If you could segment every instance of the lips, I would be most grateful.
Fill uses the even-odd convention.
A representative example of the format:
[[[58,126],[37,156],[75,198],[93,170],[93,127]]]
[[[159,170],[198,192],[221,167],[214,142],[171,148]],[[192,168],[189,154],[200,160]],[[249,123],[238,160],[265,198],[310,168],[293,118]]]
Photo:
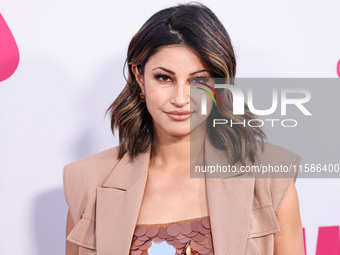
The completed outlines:
[[[191,113],[193,112],[187,111],[170,111],[166,113],[171,114],[182,115],[186,115]]]
[[[172,111],[166,112],[169,117],[174,120],[179,121],[185,120],[189,118],[190,118],[190,117],[193,112],[188,111],[184,111],[184,110],[182,111]]]

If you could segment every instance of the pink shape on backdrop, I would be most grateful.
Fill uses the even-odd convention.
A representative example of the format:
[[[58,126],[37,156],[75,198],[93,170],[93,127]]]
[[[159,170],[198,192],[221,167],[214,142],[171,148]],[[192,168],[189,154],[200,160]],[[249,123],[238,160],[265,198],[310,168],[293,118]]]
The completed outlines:
[[[340,58],[337,64],[337,74],[340,79]]]
[[[333,226],[329,227],[319,227],[317,245],[316,255],[339,255],[340,253],[340,245],[339,226]]]
[[[12,33],[0,12],[0,82],[3,81],[8,78],[14,73],[17,68],[19,61],[19,51],[16,42]]]
[[[304,245],[305,255],[307,254],[306,248],[306,244],[305,233],[305,228],[303,228],[303,235]]]

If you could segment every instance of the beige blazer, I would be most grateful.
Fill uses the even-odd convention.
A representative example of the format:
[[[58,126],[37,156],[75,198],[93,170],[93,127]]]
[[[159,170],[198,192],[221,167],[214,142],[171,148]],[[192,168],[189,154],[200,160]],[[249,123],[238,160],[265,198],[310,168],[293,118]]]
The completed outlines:
[[[79,245],[79,255],[128,255],[146,184],[150,153],[150,146],[147,152],[140,154],[132,163],[128,161],[127,153],[121,160],[117,160],[118,146],[117,146],[77,160],[66,165],[63,171],[63,181],[65,198],[69,207],[71,217],[75,225],[68,235],[67,240]],[[214,255],[241,255],[274,254],[274,233],[281,231],[275,216],[291,182],[297,177],[297,173],[291,172],[288,178],[256,178],[247,173],[233,173],[221,178],[210,178],[206,175],[206,188],[214,251]],[[265,164],[280,165],[298,165],[301,159],[299,155],[276,145],[265,143],[265,150],[257,157],[255,165]],[[205,144],[205,161],[207,165],[226,164],[223,151],[215,149],[206,137]]]

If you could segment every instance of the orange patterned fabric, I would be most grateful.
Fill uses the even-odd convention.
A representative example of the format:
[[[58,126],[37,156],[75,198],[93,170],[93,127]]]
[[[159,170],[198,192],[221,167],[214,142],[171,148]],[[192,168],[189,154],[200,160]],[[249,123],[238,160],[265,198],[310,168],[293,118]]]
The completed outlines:
[[[137,224],[134,233],[130,249],[130,255],[148,254],[148,252],[152,247],[152,242],[159,243],[165,241],[176,249],[176,253],[173,255],[213,255],[213,246],[211,232],[210,219],[208,215],[203,217],[195,218],[186,220],[161,224]]]

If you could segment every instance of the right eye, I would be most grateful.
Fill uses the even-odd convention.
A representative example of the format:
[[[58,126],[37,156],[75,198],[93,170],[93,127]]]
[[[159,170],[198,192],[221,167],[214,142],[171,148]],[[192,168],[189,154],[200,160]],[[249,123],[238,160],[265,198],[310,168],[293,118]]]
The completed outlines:
[[[167,82],[171,81],[171,78],[167,75],[160,74],[157,74],[153,76],[158,80],[162,81],[163,82]]]

